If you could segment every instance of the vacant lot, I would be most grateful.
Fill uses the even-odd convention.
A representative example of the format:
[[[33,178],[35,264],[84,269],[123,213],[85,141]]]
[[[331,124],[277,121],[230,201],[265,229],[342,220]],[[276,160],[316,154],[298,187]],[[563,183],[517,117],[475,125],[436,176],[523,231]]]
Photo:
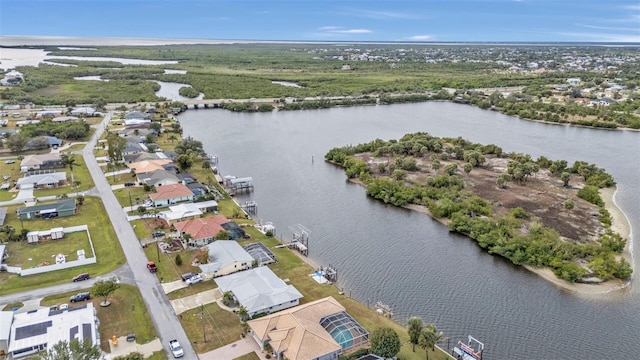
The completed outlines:
[[[81,249],[85,251],[85,257],[90,258],[93,254],[87,233],[84,231],[65,234],[64,238],[56,240],[47,240],[30,244],[25,241],[9,243],[7,249],[11,255],[7,260],[8,265],[19,266],[23,268],[30,268],[40,266],[55,264],[55,258],[57,254],[63,254],[67,256],[66,260],[71,261],[77,259],[76,251]]]

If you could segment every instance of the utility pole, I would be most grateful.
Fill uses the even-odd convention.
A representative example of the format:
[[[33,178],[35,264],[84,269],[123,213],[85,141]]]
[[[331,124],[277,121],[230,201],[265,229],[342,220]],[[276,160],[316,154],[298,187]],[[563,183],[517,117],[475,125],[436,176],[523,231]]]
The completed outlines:
[[[133,210],[132,207],[131,193],[130,192],[131,190],[128,191],[128,192],[130,204],[130,211]]]

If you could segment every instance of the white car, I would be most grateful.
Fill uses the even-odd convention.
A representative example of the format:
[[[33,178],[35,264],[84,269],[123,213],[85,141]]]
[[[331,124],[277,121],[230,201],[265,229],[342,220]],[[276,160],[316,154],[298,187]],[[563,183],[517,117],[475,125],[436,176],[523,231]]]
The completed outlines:
[[[203,281],[203,277],[199,274],[197,274],[187,279],[186,282],[189,286],[190,285]]]
[[[68,304],[64,303],[62,304],[60,304],[58,308],[58,310],[67,310],[68,308]]]
[[[175,358],[179,358],[184,356],[184,351],[178,341],[174,339],[169,341],[169,346]]]

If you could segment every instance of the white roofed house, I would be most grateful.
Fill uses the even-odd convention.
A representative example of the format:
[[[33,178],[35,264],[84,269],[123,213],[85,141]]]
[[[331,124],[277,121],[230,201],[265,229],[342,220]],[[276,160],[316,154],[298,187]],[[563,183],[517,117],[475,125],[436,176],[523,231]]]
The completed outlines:
[[[43,174],[27,176],[18,180],[15,186],[19,189],[41,188],[44,187],[55,187],[63,185],[67,182],[66,172],[57,172],[53,173]]]
[[[51,348],[60,341],[70,342],[74,340],[89,342],[93,345],[98,344],[98,322],[93,304],[89,302],[81,306],[71,307],[67,310],[52,310],[45,308],[18,314],[13,314],[13,320],[10,326],[10,332],[9,345],[6,353],[14,359],[27,358],[40,352]],[[4,321],[0,328],[4,328]]]
[[[235,241],[231,240],[217,240],[207,246],[209,259],[208,264],[202,264],[198,267],[208,276],[216,277],[226,275],[251,268],[254,258]]]
[[[250,317],[263,313],[268,314],[299,305],[299,299],[304,296],[293,286],[288,285],[282,280],[266,266],[262,266],[248,270],[220,277],[214,279],[222,293],[230,291],[241,306],[245,308]]]

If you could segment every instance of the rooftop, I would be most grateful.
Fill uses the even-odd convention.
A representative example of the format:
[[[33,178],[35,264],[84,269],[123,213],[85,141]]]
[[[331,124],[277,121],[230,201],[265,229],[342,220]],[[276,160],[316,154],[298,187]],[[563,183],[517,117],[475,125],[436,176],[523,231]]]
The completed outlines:
[[[229,221],[224,215],[215,215],[202,218],[197,218],[195,219],[182,221],[174,224],[175,228],[182,233],[189,233],[194,240],[199,239],[209,238],[213,237],[223,230],[222,224]]]
[[[148,195],[154,201],[158,201],[162,200],[178,198],[190,196],[194,196],[193,192],[189,188],[182,184],[171,184],[157,187],[155,192]]]
[[[212,273],[231,264],[238,262],[252,263],[255,259],[235,241],[231,240],[217,240],[207,246],[209,250],[209,263],[200,265],[201,271]]]

